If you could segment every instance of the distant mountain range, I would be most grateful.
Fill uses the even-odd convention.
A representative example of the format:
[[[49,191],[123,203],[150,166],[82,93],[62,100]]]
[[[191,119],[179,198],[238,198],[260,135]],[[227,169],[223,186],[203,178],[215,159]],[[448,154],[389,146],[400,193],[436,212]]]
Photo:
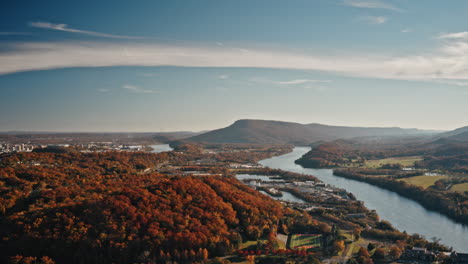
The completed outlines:
[[[211,143],[269,144],[287,144],[316,146],[320,143],[340,139],[348,139],[381,142],[389,142],[411,143],[428,144],[433,143],[437,145],[461,142],[468,142],[468,126],[449,131],[442,132],[433,130],[423,130],[411,128],[387,127],[358,127],[334,126],[314,123],[304,124],[289,122],[265,120],[241,119],[224,128],[208,131],[195,132],[187,131],[161,132],[30,132],[20,131],[0,132],[0,142],[19,143],[25,142],[46,144],[59,143],[111,142],[125,144],[135,143],[144,144],[152,144],[156,142],[164,143],[190,141],[188,142]]]
[[[468,126],[466,126],[454,130],[438,134],[437,137],[438,138],[447,140],[464,141],[468,141]]]
[[[468,141],[468,131],[455,135],[454,135],[448,138],[455,140],[462,141]]]
[[[205,132],[207,131],[197,132],[184,131],[166,132],[34,132],[12,131],[7,132],[0,132],[0,142],[17,143],[23,143],[28,142],[34,144],[40,144],[75,143],[77,144],[97,142],[110,142],[124,144],[142,144],[167,143],[176,140],[182,140]]]
[[[309,144],[320,141],[329,141],[337,139],[346,139],[360,137],[379,137],[408,136],[435,133],[434,131],[421,130],[417,129],[406,129],[395,127],[358,127],[332,126],[314,123],[310,124],[305,124],[277,121],[244,119],[238,121],[227,127],[211,131],[185,139],[193,142],[216,143],[246,143],[269,144],[293,144],[300,145]]]

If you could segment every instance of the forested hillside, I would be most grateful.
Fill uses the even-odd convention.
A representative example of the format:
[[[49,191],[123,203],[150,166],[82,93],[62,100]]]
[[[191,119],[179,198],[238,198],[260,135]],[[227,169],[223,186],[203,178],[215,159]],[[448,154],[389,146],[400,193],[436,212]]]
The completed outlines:
[[[110,153],[96,154],[68,153],[27,153],[3,156],[0,165],[0,212],[2,216],[0,224],[0,249],[2,262],[15,255],[42,257],[46,256],[58,263],[127,263],[172,260],[183,262],[201,261],[213,256],[222,255],[236,247],[243,237],[254,239],[276,227],[283,212],[279,203],[243,185],[234,179],[219,177],[181,177],[142,173],[143,168],[154,166],[168,159],[169,153],[154,154],[142,153]]]

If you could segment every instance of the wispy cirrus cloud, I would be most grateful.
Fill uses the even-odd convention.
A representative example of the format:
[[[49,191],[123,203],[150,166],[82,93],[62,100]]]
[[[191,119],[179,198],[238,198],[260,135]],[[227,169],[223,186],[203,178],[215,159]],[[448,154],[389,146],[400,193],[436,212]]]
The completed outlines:
[[[403,10],[394,6],[394,5],[382,1],[372,0],[343,0],[343,4],[354,7],[358,8],[375,9],[384,9],[401,12]]]
[[[306,79],[294,79],[296,80],[282,81],[277,82],[278,84],[289,85],[313,83],[330,83],[333,81],[329,80],[324,80]]]
[[[36,22],[31,22],[30,21],[29,26],[36,28],[52,30],[66,32],[81,34],[93,36],[98,37],[108,38],[123,39],[148,39],[145,37],[130,36],[124,35],[118,35],[99,32],[84,30],[74,28],[70,28],[67,24],[58,24],[47,22],[42,21],[38,21]]]
[[[388,18],[383,16],[362,16],[364,17],[360,17],[360,19],[370,24],[374,24],[376,25],[383,24],[387,22]]]
[[[439,39],[446,39],[463,40],[468,40],[468,31],[466,31],[464,32],[445,33],[438,36]]]
[[[122,88],[127,90],[128,91],[135,93],[157,93],[157,91],[146,89],[142,88],[138,86],[127,84],[125,85],[123,85]]]
[[[436,83],[445,84],[456,86],[463,87],[468,87],[468,81],[464,81],[450,80],[437,80]]]
[[[456,81],[463,80],[468,80],[468,42],[461,39],[445,39],[440,47],[430,52],[416,53],[410,56],[381,53],[356,52],[338,55],[318,53],[291,53],[265,49],[252,49],[247,52],[230,48],[207,46],[184,46],[141,43],[89,42],[66,42],[6,43],[0,44],[0,74],[8,74],[18,72],[77,67],[143,66],[209,67],[224,68],[258,68],[304,70],[328,72],[343,76],[351,76],[405,80],[421,80],[425,81],[450,80]],[[304,80],[284,80],[285,83],[300,83]],[[129,90],[140,91],[136,88],[125,88]]]
[[[265,78],[261,77],[255,77],[250,79],[250,81],[260,83],[266,83],[278,85],[294,85],[307,84],[326,83],[330,83],[333,81],[331,80],[311,79],[297,79],[282,81],[278,81]]]
[[[323,84],[328,84],[334,82],[331,80],[326,80],[304,79],[298,79],[283,81],[278,81],[265,78],[261,77],[255,77],[250,79],[251,82],[267,84],[276,86],[277,87],[285,87],[298,89],[313,90],[317,92],[322,92],[329,89],[329,87],[328,87]]]
[[[274,85],[278,87],[294,87],[301,88],[309,90],[313,90],[321,92],[329,88],[323,85],[324,84],[332,83],[332,80],[328,80],[306,79],[296,79],[284,81],[278,81],[265,78],[261,77],[255,77],[250,79],[251,82],[267,84]]]

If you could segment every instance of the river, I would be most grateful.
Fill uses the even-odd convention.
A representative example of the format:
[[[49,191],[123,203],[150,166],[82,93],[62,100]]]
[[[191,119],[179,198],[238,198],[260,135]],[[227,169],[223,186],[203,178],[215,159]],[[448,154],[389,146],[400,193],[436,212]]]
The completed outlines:
[[[150,145],[149,147],[153,148],[153,150],[149,152],[154,153],[158,153],[162,152],[171,151],[174,149],[170,147],[169,144],[160,144],[158,145]]]
[[[358,200],[364,201],[367,208],[376,210],[381,218],[390,222],[398,229],[410,233],[417,233],[423,235],[429,240],[434,237],[440,238],[442,243],[450,247],[459,252],[468,252],[468,227],[455,222],[447,217],[435,212],[427,210],[416,202],[401,196],[393,192],[365,183],[340,177],[334,175],[331,169],[309,169],[293,163],[312,148],[306,147],[295,147],[293,152],[283,155],[260,161],[259,163],[267,167],[316,176],[325,183],[344,189],[354,194]]]

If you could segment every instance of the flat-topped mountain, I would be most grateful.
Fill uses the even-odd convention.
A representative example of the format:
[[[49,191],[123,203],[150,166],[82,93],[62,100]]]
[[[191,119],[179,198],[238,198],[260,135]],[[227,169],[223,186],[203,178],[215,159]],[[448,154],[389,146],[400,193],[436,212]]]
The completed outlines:
[[[196,142],[217,143],[246,143],[269,144],[308,144],[319,141],[328,141],[341,138],[344,139],[358,137],[376,137],[405,136],[428,133],[428,131],[413,129],[406,129],[395,127],[358,127],[332,126],[314,123],[310,124],[303,124],[290,122],[262,120],[241,119],[227,127],[207,132],[187,139],[187,140]]]

